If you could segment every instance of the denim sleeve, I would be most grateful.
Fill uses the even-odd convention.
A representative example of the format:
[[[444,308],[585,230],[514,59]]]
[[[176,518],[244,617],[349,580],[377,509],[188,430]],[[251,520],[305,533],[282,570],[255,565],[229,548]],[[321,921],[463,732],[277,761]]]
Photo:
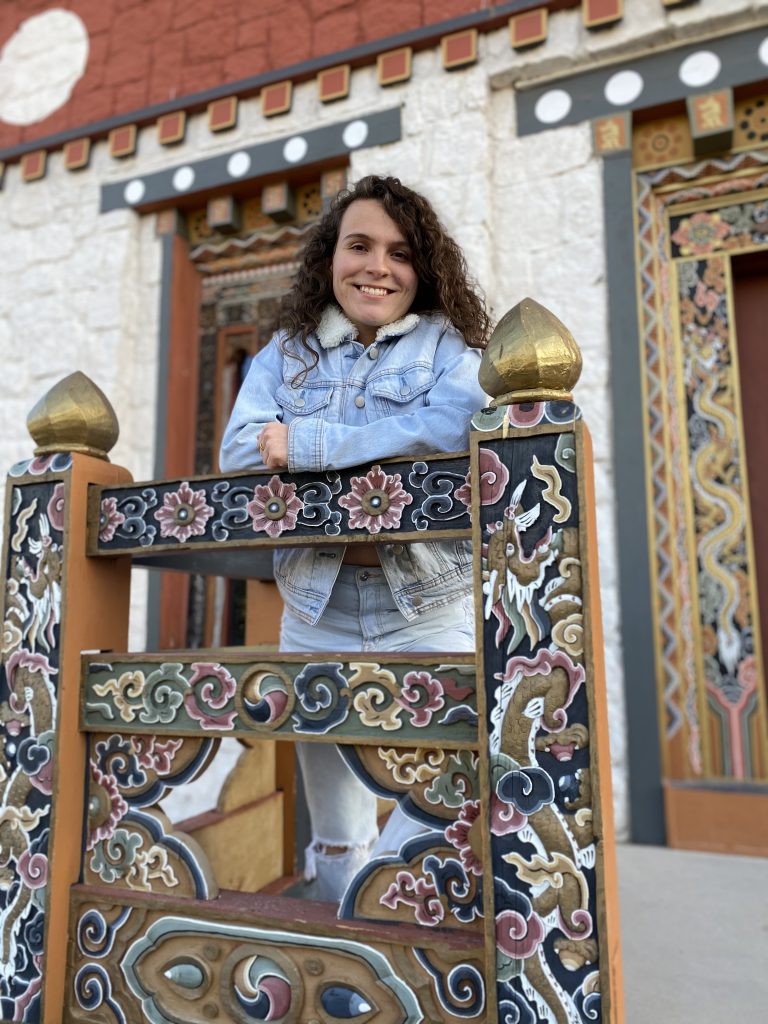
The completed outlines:
[[[283,420],[283,411],[276,400],[277,389],[282,382],[282,356],[276,336],[255,356],[235,402],[231,415],[223,436],[219,458],[220,469],[224,473],[247,469],[261,469],[265,466],[258,447],[258,435],[266,424]]]
[[[480,358],[478,350],[468,348],[458,335],[452,334],[443,339],[436,354],[434,368],[436,379],[423,408],[406,414],[397,414],[361,425],[327,422],[321,418],[298,417],[289,424],[288,465],[290,472],[339,469],[396,456],[406,457],[439,452],[461,451],[467,449],[470,418],[488,402],[477,380]]]

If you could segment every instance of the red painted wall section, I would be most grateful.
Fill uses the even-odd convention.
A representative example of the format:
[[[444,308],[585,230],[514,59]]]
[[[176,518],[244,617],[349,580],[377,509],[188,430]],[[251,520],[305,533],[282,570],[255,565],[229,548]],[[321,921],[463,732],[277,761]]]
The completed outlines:
[[[1,0],[0,5],[0,48],[5,44],[26,19],[54,8],[72,11],[82,19],[89,33],[90,49],[85,73],[75,86],[68,102],[45,119],[25,127],[0,122],[0,149],[242,79],[470,13],[485,11],[490,6],[482,0],[55,0]]]

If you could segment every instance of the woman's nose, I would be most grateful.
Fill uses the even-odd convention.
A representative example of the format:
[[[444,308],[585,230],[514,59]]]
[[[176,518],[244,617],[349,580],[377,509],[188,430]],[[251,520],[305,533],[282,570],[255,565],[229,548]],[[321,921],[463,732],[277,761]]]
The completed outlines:
[[[382,275],[388,273],[388,263],[385,252],[374,249],[370,249],[366,269],[373,274]]]

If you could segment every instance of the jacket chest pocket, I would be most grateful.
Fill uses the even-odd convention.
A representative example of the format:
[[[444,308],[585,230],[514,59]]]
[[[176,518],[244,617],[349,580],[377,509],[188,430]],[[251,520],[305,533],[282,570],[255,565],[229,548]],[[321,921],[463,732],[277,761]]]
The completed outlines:
[[[380,415],[396,415],[411,412],[426,405],[428,394],[435,383],[435,376],[431,368],[420,366],[414,366],[407,369],[385,373],[368,382],[367,391],[374,401],[375,406]]]
[[[333,388],[329,386],[319,386],[294,388],[283,383],[277,389],[275,396],[277,402],[283,410],[289,414],[289,419],[301,416],[313,416],[324,415],[330,404],[333,394]]]

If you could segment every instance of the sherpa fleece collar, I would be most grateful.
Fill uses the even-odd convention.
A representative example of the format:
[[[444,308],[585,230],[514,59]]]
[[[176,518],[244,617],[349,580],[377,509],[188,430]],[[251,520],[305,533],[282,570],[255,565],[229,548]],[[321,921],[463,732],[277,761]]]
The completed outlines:
[[[349,338],[355,339],[358,335],[358,329],[345,315],[337,305],[329,305],[325,310],[316,331],[319,342],[323,348],[328,349],[336,347]],[[390,324],[384,325],[377,330],[375,337],[375,342],[379,342],[391,337],[404,335],[416,327],[420,321],[419,315],[415,313],[410,313],[401,319]]]

